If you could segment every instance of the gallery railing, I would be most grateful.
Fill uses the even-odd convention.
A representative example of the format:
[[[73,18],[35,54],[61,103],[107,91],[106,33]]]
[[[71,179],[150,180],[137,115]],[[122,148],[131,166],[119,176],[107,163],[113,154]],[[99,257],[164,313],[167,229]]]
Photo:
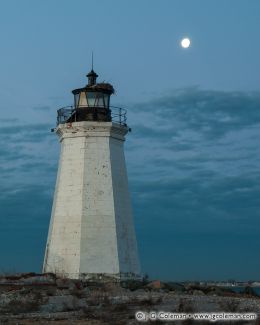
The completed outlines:
[[[59,124],[63,124],[69,122],[77,122],[77,114],[75,114],[77,110],[75,107],[71,106],[67,106],[61,108],[57,110],[57,125]],[[123,108],[114,106],[110,106],[111,121],[118,124],[126,126],[127,116],[127,110]],[[96,107],[92,109],[94,109],[98,111],[99,107]],[[84,110],[84,107],[79,109]],[[101,107],[99,108],[104,108],[102,107]]]

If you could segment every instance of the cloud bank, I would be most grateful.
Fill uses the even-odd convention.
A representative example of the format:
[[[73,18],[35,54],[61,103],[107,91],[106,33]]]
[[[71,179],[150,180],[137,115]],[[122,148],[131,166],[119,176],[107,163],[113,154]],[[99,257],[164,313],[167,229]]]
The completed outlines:
[[[134,131],[127,136],[126,147],[126,156],[143,271],[154,277],[177,280],[189,279],[252,278],[257,277],[256,269],[260,267],[260,263],[257,258],[260,242],[258,238],[259,220],[260,165],[259,138],[260,112],[260,94],[255,92],[226,92],[206,90],[194,87],[174,90],[163,96],[144,103],[138,103],[128,108],[128,121]],[[59,153],[59,145],[55,136],[49,132],[52,126],[47,123],[29,124],[21,124],[18,120],[4,119],[0,131],[1,143],[0,152],[1,192],[0,196],[1,214],[1,243],[2,269],[14,268],[25,270],[40,269],[48,227]],[[22,260],[17,259],[18,252],[23,252],[24,256]],[[4,246],[7,242],[9,246],[8,253]],[[245,265],[245,259],[250,261]]]

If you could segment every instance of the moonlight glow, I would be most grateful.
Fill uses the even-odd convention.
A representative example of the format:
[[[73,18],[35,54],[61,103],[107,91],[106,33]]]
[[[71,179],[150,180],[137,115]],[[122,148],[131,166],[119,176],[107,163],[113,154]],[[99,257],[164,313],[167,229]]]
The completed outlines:
[[[190,39],[189,38],[185,38],[181,40],[181,46],[184,48],[189,48],[189,47],[191,43]]]

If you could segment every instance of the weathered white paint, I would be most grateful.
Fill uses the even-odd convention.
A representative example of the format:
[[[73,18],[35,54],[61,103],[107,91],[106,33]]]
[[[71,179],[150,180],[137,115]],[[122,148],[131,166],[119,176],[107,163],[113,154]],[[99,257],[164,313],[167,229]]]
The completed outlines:
[[[48,237],[43,270],[45,272],[50,272],[74,278],[90,277],[100,275],[105,275],[119,278],[140,277],[140,271],[135,233],[129,192],[123,145],[128,128],[111,122],[86,122],[75,122],[71,124],[61,124],[55,129],[60,138],[61,146],[61,153]]]

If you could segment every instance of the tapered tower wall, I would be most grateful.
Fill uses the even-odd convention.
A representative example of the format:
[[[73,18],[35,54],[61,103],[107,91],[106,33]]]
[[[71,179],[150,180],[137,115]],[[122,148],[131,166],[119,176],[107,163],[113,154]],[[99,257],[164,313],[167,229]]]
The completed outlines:
[[[128,182],[123,143],[112,137],[110,139],[110,155],[113,187],[115,216],[116,220],[116,226],[118,246],[119,266],[120,270],[124,273],[131,272],[138,273],[140,272],[138,256],[137,255],[137,247],[135,231],[133,220],[133,216],[132,209],[128,187]]]
[[[127,127],[110,122],[83,121],[70,124],[60,124],[56,130],[61,142],[61,153],[48,238],[43,271],[52,272],[73,278],[89,277],[101,274],[122,278],[138,276],[140,272],[130,198],[128,188],[127,177],[123,147],[124,137],[128,130]]]

